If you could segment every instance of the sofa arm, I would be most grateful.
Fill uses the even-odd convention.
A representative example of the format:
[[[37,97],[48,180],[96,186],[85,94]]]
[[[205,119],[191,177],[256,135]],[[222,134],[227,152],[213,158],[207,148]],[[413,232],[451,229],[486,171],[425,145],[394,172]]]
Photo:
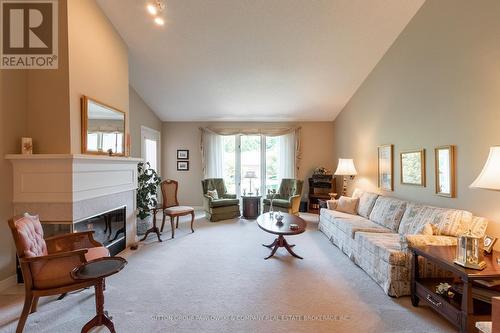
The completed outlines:
[[[289,200],[292,212],[294,214],[299,212],[300,205],[301,195],[294,195],[287,199]]]
[[[457,245],[457,238],[450,236],[426,235],[407,235],[401,237],[401,244],[403,249],[406,250],[409,246],[413,247],[426,246],[453,246]]]

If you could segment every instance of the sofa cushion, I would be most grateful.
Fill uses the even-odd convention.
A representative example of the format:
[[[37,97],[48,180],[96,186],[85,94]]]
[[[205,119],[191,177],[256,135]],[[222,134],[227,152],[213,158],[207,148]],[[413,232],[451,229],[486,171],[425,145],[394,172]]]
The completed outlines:
[[[210,207],[221,207],[228,206],[239,205],[239,200],[237,199],[218,199],[216,200],[211,200],[210,205]]]
[[[291,207],[291,204],[289,200],[283,199],[273,199],[273,206],[287,208]],[[263,201],[264,205],[269,205],[270,207],[270,199],[264,199]]]
[[[346,213],[351,214],[356,214],[357,212],[357,207],[359,202],[359,198],[351,198],[343,196],[341,196],[337,202],[337,204],[335,210]]]
[[[482,217],[473,216],[470,227],[469,228],[474,236],[483,238],[484,237],[486,233],[486,229],[488,224],[488,220]]]
[[[375,193],[368,192],[364,192],[359,198],[359,202],[357,210],[358,215],[362,216],[366,218],[369,218],[371,212],[379,195]]]
[[[375,204],[370,214],[370,220],[378,224],[388,228],[393,231],[397,231],[408,202],[388,197],[379,196],[376,200]]]
[[[357,232],[355,235],[355,245],[358,249],[358,254],[362,256],[364,251],[369,251],[375,259],[374,266],[380,259],[392,265],[405,266],[410,255],[402,249],[402,244],[400,240],[400,235],[395,233],[381,233]]]
[[[425,225],[429,223],[434,226],[434,232],[436,235],[457,236],[466,232],[471,224],[472,220],[472,214],[466,211],[421,205],[410,203],[405,212],[401,221],[398,232],[403,235],[419,234]]]
[[[391,230],[375,223],[363,217],[334,210],[330,210],[322,209],[321,214],[322,218],[327,220],[347,235],[352,238],[354,238],[355,233],[359,231],[376,232],[391,232]]]

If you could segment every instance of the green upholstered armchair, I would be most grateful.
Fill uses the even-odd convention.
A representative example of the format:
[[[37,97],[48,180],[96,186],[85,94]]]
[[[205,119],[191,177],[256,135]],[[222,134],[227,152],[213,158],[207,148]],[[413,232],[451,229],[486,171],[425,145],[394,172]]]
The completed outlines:
[[[240,213],[239,200],[235,194],[228,194],[223,179],[217,178],[211,178],[209,179],[202,180],[203,198],[203,204],[207,219],[212,222],[239,217]],[[206,193],[209,191],[217,190],[219,199],[214,199]]]
[[[273,211],[280,211],[296,215],[300,214],[299,213],[299,209],[300,203],[303,184],[303,180],[293,179],[282,179],[280,186],[279,191],[275,196],[273,202]],[[264,208],[264,212],[268,212],[270,208],[271,196],[268,195],[266,199],[263,200]]]

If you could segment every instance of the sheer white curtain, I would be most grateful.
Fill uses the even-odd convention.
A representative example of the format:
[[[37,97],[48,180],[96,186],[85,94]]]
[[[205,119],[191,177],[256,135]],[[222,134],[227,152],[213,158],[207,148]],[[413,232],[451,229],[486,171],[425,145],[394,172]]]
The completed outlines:
[[[204,130],[202,133],[202,146],[204,169],[204,178],[223,178],[223,140],[222,136],[210,131]]]
[[[279,136],[279,157],[278,164],[279,162],[278,173],[278,179],[289,178],[296,178],[296,151],[297,153],[296,144],[296,138],[295,131],[287,134]]]

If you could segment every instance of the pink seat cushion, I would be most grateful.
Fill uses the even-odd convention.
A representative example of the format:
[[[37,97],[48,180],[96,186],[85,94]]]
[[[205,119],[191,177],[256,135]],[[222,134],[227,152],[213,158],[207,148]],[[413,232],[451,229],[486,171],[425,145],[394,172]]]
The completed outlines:
[[[89,251],[85,254],[85,257],[88,262],[89,261],[100,258],[104,257],[108,257],[110,255],[108,250],[106,247],[100,246],[102,247],[95,247],[86,249]]]
[[[169,215],[173,215],[180,214],[189,213],[194,211],[194,208],[187,206],[173,206],[175,207],[170,207],[165,209],[165,214]]]

